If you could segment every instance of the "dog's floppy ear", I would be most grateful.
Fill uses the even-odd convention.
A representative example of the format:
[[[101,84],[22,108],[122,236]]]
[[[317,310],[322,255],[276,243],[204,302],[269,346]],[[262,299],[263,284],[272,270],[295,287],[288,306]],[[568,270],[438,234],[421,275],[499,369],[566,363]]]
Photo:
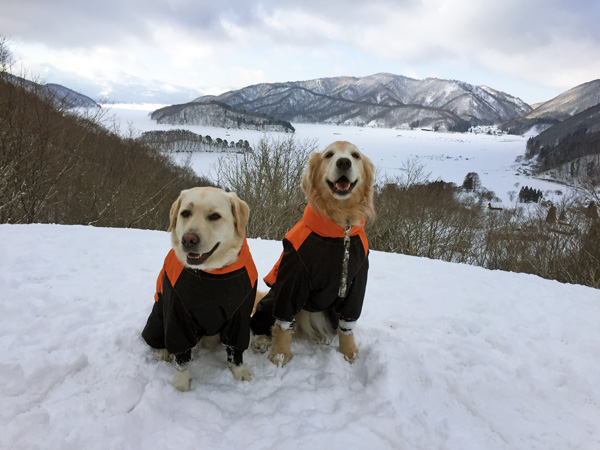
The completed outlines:
[[[240,237],[244,237],[246,234],[246,226],[248,222],[249,216],[249,207],[246,202],[241,200],[235,193],[231,192],[229,193],[233,216],[237,233]]]
[[[317,185],[315,177],[317,176],[319,164],[321,160],[320,153],[315,152],[311,154],[311,155],[308,161],[307,168],[303,175],[301,185],[307,199],[310,195],[310,192],[313,187]]]
[[[365,180],[364,180],[366,185],[372,188],[374,184],[375,174],[375,167],[371,160],[369,158],[364,155],[362,155],[363,164],[364,170]]]
[[[167,230],[169,232],[173,231],[176,227],[178,214],[181,204],[183,193],[186,191],[182,191],[178,198],[177,199],[172,205],[170,211],[169,218],[170,216],[170,222],[169,226]]]
[[[375,167],[371,160],[367,156],[362,155],[363,161],[363,165],[365,177],[365,184],[367,188],[365,193],[368,207],[367,216],[374,220],[376,214],[375,212],[373,198],[373,187],[375,180]]]

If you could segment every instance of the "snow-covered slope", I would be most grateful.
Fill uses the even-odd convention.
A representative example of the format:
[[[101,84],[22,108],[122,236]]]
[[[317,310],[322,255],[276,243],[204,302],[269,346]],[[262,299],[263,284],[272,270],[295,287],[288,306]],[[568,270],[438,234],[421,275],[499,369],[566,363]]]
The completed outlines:
[[[600,103],[600,79],[588,82],[575,87],[544,103],[524,117],[527,119],[553,119],[562,121],[579,113]]]
[[[262,355],[248,351],[245,358],[256,374],[252,382],[235,382],[225,365],[225,352],[201,350],[192,364],[193,392],[179,393],[169,384],[173,368],[157,361],[139,335],[152,306],[156,277],[169,246],[169,234],[162,232],[51,225],[0,225],[0,287],[1,291],[0,344],[4,352],[0,362],[0,448],[5,449],[308,449],[510,449],[561,449],[595,450],[600,448],[600,291],[589,288],[567,285],[534,277],[373,251],[365,307],[356,332],[361,357],[353,366],[346,363],[333,345],[312,346],[298,341],[291,346],[296,357],[284,368],[276,368]],[[279,242],[249,240],[260,275],[264,276],[281,253]]]

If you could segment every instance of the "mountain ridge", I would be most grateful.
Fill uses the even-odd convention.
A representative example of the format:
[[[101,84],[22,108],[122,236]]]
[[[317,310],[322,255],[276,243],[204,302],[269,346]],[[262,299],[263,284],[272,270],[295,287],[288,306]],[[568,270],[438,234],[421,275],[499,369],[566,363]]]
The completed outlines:
[[[395,128],[412,127],[429,127],[442,130],[466,131],[471,125],[488,124],[498,124],[531,112],[532,108],[520,99],[485,86],[474,86],[461,81],[430,78],[420,80],[388,73],[381,73],[363,77],[342,76],[290,82],[262,83],[217,95],[202,96],[189,103],[221,102],[237,110],[263,114],[290,122],[311,123],[324,123]]]
[[[52,83],[42,84],[5,72],[0,75],[7,81],[15,85],[20,85],[28,89],[33,90],[59,104],[66,106],[68,108],[75,108],[79,107],[88,108],[96,108],[100,106],[94,100],[87,96],[60,84]]]

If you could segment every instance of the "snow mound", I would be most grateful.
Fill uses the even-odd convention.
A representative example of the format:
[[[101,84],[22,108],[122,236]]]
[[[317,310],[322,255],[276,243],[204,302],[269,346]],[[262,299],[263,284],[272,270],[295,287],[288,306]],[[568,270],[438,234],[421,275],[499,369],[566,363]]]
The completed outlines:
[[[568,285],[531,276],[372,251],[369,283],[363,314],[355,332],[361,356],[354,365],[347,364],[336,350],[336,344],[313,346],[303,342],[293,342],[294,359],[284,368],[274,367],[264,355],[247,351],[244,358],[256,375],[252,382],[236,382],[226,366],[225,350],[200,350],[192,364],[192,392],[180,394],[170,384],[173,369],[168,363],[158,363],[139,335],[152,306],[156,277],[169,247],[169,235],[164,232],[49,225],[0,225],[1,286],[0,344],[5,353],[0,361],[0,449],[119,449],[175,448],[180,449],[398,449],[600,449],[600,291],[585,287]],[[261,276],[265,275],[280,255],[280,242],[248,240]]]

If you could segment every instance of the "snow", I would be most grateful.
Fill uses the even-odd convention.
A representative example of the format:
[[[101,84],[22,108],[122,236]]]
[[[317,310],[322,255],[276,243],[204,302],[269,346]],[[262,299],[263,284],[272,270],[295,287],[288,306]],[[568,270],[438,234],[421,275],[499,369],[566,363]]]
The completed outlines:
[[[430,173],[430,181],[439,179],[461,185],[469,172],[475,172],[479,174],[483,187],[493,191],[506,206],[515,204],[521,187],[526,186],[541,190],[550,199],[556,198],[555,190],[567,195],[570,191],[569,187],[546,180],[537,179],[523,174],[521,163],[514,162],[517,157],[524,155],[528,136],[518,136],[508,135],[498,136],[482,134],[429,132],[420,130],[407,130],[329,125],[292,123],[296,130],[296,139],[314,141],[320,151],[335,140],[346,140],[353,143],[375,163],[380,178],[402,176],[403,163],[412,159],[423,165],[425,174]],[[110,112],[121,124],[124,131],[131,125],[138,132],[184,128],[204,136],[209,135],[214,139],[218,137],[230,141],[247,140],[254,147],[264,136],[289,137],[284,133],[272,133],[268,135],[259,131],[197,126],[158,124],[150,118],[149,113],[161,105],[123,105],[110,106]],[[223,157],[223,153],[193,153],[190,164],[196,173],[216,180],[215,164],[218,159]],[[186,154],[180,156],[182,162],[188,158]],[[234,153],[225,157],[236,158]]]
[[[5,449],[249,449],[541,449],[597,450],[600,445],[600,290],[564,284],[529,275],[487,270],[481,268],[373,251],[364,310],[355,332],[361,356],[354,365],[347,364],[333,345],[292,344],[294,358],[284,369],[273,366],[264,355],[248,350],[244,359],[256,375],[251,382],[236,382],[227,368],[225,350],[200,350],[192,364],[192,392],[180,393],[171,386],[172,365],[156,361],[140,334],[152,306],[156,277],[170,245],[167,232],[52,225],[4,225],[0,225],[0,287],[1,291],[0,344],[4,351],[0,364],[0,448]],[[261,278],[280,256],[280,242],[248,240]]]

